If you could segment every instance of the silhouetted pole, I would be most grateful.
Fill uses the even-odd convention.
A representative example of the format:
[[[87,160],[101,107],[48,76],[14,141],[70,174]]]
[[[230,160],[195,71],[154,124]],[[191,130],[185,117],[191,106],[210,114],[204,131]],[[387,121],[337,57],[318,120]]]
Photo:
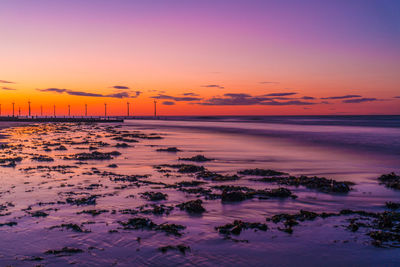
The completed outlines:
[[[19,110],[18,113],[20,117],[21,115],[21,108],[19,106]]]
[[[41,110],[41,116],[43,116],[43,106],[42,105],[40,106]]]
[[[130,104],[128,101],[127,104],[127,114],[128,118],[130,114],[129,106]]]
[[[104,103],[105,109],[105,118],[107,115],[107,105],[108,104]]]
[[[28,112],[30,118],[31,115],[31,101],[28,101]]]
[[[87,118],[87,104],[85,104],[85,115]]]
[[[15,103],[13,101],[12,106],[13,106],[12,111],[12,115],[14,118],[14,111]]]
[[[54,117],[56,117],[56,106],[54,105],[53,107]]]
[[[1,115],[1,103],[0,105],[0,117]]]
[[[70,105],[68,105],[68,116],[70,116]]]
[[[156,106],[157,102],[158,101],[154,100],[154,115],[155,119],[157,116],[157,107]]]

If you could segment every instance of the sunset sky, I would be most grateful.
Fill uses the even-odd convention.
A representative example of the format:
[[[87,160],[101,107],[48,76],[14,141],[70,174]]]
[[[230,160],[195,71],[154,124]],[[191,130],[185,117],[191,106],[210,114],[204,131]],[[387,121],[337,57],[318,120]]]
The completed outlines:
[[[104,103],[108,103],[109,115],[125,115],[127,100],[133,106],[135,115],[151,115],[153,111],[153,100],[157,99],[160,115],[241,115],[400,114],[400,0],[317,0],[313,1],[283,0],[270,1],[264,0],[180,0],[125,0],[90,1],[74,0],[0,0],[0,100],[3,116],[11,113],[12,102],[26,114],[28,100],[32,102],[33,114],[38,113],[42,104],[46,115],[52,115],[54,103],[60,116],[66,114],[69,103],[73,115],[82,115],[85,102],[89,107],[89,115],[103,115]]]

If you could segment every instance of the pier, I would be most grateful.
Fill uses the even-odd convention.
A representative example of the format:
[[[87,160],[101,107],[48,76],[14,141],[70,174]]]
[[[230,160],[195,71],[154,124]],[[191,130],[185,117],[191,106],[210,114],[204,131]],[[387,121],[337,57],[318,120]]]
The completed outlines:
[[[56,117],[30,116],[32,117],[26,116],[0,116],[0,122],[2,121],[17,122],[44,122],[42,123],[49,122],[71,122],[78,123],[76,122],[98,123],[117,123],[124,122],[124,119],[123,119],[116,117]]]

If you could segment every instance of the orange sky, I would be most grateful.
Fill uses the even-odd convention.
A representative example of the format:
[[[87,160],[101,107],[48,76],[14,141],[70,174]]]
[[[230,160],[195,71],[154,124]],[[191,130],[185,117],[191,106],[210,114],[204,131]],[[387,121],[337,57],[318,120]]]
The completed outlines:
[[[175,9],[157,1],[151,3],[118,1],[81,4],[75,1],[43,1],[37,5],[29,1],[1,1],[0,6],[0,101],[3,115],[10,114],[13,100],[25,115],[28,101],[32,102],[32,113],[38,113],[42,104],[46,115],[51,115],[53,103],[57,106],[57,115],[67,114],[67,105],[71,104],[72,115],[83,115],[85,102],[89,107],[89,115],[100,115],[104,113],[104,102],[108,104],[109,115],[126,115],[126,101],[133,103],[135,115],[153,115],[153,97],[157,98],[159,115],[190,115],[213,114],[220,115],[243,114],[275,115],[306,114],[400,114],[400,69],[399,20],[391,15],[392,6],[388,6],[354,5],[339,0],[337,9],[310,1],[307,8],[269,3],[240,1],[230,4],[225,1],[208,1],[186,4],[177,0]],[[124,93],[128,98],[70,95],[76,92],[109,95]],[[45,90],[49,88],[64,89],[63,93]],[[124,86],[128,89],[114,89],[113,86]],[[334,100],[320,98],[340,97]]]

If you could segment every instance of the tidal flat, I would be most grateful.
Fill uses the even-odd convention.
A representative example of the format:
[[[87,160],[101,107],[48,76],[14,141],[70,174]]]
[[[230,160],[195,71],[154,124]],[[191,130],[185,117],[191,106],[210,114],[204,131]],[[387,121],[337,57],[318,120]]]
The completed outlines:
[[[269,136],[239,134],[235,132],[210,131],[180,127],[161,127],[139,122],[130,122],[123,124],[50,123],[13,126],[0,130],[3,137],[0,150],[0,265],[5,266],[177,266],[266,266],[294,266],[299,262],[311,266],[335,266],[339,265],[366,266],[378,265],[395,266],[400,265],[400,167],[395,157],[331,147],[292,142]]]

